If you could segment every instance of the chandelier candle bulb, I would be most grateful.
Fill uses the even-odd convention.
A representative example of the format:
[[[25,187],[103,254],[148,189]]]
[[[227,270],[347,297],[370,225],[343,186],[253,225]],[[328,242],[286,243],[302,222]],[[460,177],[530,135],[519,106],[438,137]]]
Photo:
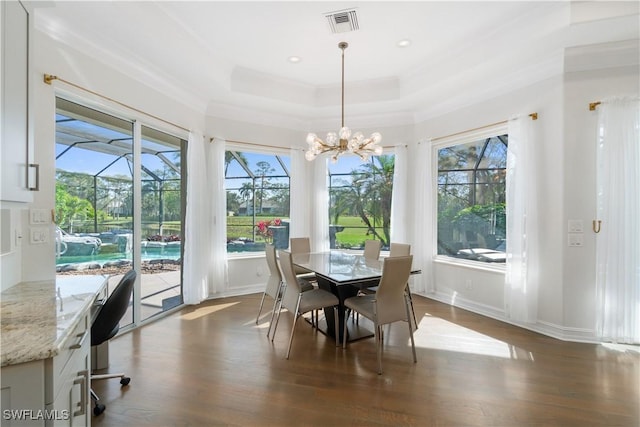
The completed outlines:
[[[314,133],[308,133],[306,140],[309,147],[305,154],[306,160],[311,161],[315,159],[319,154],[326,153],[330,153],[332,162],[336,162],[339,156],[345,153],[351,153],[357,155],[364,161],[368,160],[370,155],[381,155],[383,150],[381,146],[378,145],[382,139],[381,133],[377,132],[372,133],[370,137],[365,138],[362,132],[355,132],[352,136],[352,131],[344,125],[344,51],[349,45],[345,42],[340,42],[338,45],[342,52],[342,120],[341,127],[338,133],[333,132],[329,132],[324,142]]]

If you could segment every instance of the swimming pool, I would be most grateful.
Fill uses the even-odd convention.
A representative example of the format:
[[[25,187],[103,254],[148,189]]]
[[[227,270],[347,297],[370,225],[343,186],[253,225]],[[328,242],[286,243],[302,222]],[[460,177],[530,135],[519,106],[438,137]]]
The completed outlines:
[[[90,262],[97,263],[102,265],[109,262],[124,260],[131,260],[133,256],[131,252],[104,252],[100,251],[98,254],[90,255],[67,256],[63,255],[56,259],[56,265],[88,263]],[[141,257],[142,261],[166,259],[175,261],[180,259],[181,255],[181,250],[180,245],[169,245],[158,247],[149,247],[143,246],[141,249]]]

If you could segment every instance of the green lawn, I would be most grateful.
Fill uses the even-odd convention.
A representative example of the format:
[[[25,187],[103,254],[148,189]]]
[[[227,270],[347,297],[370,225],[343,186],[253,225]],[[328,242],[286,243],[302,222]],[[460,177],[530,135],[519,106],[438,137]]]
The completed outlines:
[[[337,245],[342,248],[359,247],[363,245],[365,240],[372,237],[366,234],[366,228],[360,217],[352,216],[343,216],[339,218],[338,225],[345,227],[343,231],[336,234]],[[233,239],[244,237],[249,239],[253,238],[253,230],[252,217],[248,216],[231,216],[227,218],[227,237]],[[101,222],[99,225],[99,230],[108,230],[116,228],[131,228],[131,218],[121,218],[119,219],[109,219]],[[168,221],[163,224],[164,235],[179,234],[180,230],[180,221]],[[158,233],[158,225],[154,223],[145,223],[143,226],[143,235],[145,238]],[[89,222],[85,224],[80,224],[76,223],[74,227],[74,232],[93,232],[93,224]],[[263,220],[272,220],[280,217],[268,216],[257,216],[256,222]],[[259,242],[263,242],[264,238],[257,233],[255,241]]]
[[[336,239],[339,246],[344,248],[357,247],[363,245],[365,240],[369,238],[366,233],[366,228],[360,217],[352,216],[343,216],[339,218],[338,224],[345,227],[344,231],[336,233]],[[252,238],[252,217],[248,216],[233,216],[227,218],[227,234],[228,238],[234,238],[243,237]],[[268,216],[257,216],[256,222],[263,220],[272,220],[278,217]],[[262,241],[261,236],[257,235],[255,241]]]

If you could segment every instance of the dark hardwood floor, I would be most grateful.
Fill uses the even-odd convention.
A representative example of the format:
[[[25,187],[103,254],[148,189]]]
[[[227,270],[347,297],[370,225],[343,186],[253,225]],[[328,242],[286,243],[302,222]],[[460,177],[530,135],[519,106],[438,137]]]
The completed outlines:
[[[93,426],[403,426],[640,426],[640,349],[567,342],[560,341],[415,295],[414,304],[420,327],[415,333],[418,362],[413,364],[406,323],[399,323],[385,329],[384,374],[378,376],[374,340],[366,339],[350,344],[346,350],[336,348],[334,340],[314,331],[306,321],[298,324],[289,361],[285,357],[292,316],[283,313],[274,343],[266,339],[269,314],[266,309],[259,325],[254,325],[260,294],[209,301],[199,307],[191,307],[110,341],[110,372],[123,371],[132,377],[131,385],[121,388],[117,379],[96,382],[92,385],[107,408],[104,414],[92,418]]]

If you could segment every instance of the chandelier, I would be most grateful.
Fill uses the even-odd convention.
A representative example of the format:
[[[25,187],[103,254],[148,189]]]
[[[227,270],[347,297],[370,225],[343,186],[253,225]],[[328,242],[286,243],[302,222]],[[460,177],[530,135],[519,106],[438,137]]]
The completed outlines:
[[[378,155],[382,154],[382,147],[378,145],[382,138],[381,134],[377,132],[372,133],[367,139],[361,132],[355,132],[353,135],[350,129],[344,125],[344,51],[348,47],[348,43],[341,41],[338,45],[342,52],[342,118],[341,127],[338,133],[333,132],[329,132],[324,141],[313,133],[309,133],[306,138],[309,148],[305,154],[305,158],[309,161],[314,160],[318,155],[323,153],[332,152],[331,159],[335,163],[340,155],[347,153],[351,153],[357,155],[364,161],[368,159],[370,155]]]

